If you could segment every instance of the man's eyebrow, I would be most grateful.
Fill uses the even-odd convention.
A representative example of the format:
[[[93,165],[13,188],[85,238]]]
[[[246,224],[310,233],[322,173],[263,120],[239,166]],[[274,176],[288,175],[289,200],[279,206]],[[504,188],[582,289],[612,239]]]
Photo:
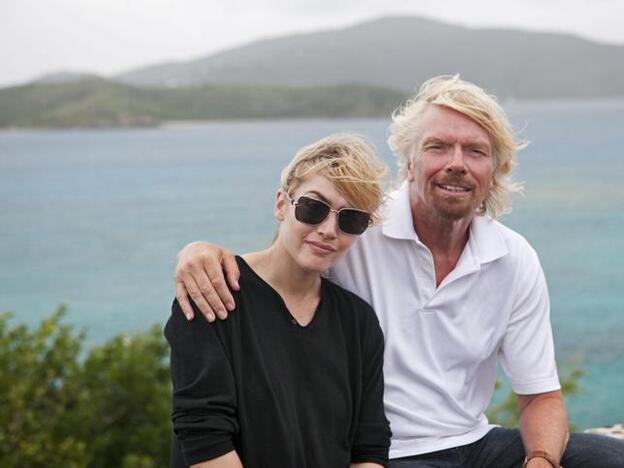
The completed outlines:
[[[431,136],[422,140],[422,145],[430,143],[434,143],[449,144],[443,138],[432,136]]]
[[[442,137],[430,136],[423,139],[421,145],[433,143],[437,143],[446,145],[450,143]],[[465,146],[473,147],[477,148],[486,149],[491,151],[491,144],[486,141],[476,141],[476,142],[464,145]]]

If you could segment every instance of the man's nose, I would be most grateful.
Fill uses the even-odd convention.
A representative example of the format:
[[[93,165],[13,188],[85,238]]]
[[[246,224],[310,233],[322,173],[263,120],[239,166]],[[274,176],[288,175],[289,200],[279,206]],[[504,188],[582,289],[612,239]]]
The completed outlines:
[[[464,158],[463,149],[460,144],[455,144],[451,149],[449,159],[446,168],[446,172],[453,173],[466,173],[466,167]]]

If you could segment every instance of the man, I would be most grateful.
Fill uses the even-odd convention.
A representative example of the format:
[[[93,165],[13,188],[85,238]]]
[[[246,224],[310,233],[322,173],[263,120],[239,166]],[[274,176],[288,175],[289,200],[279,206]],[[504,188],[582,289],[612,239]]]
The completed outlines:
[[[384,223],[371,229],[358,239],[344,259],[329,273],[332,279],[366,299],[375,308],[387,342],[384,360],[386,414],[392,427],[391,466],[399,468],[424,467],[532,467],[624,467],[624,443],[591,435],[572,434],[566,451],[567,421],[555,365],[547,288],[536,253],[521,236],[493,220],[509,206],[508,195],[519,187],[509,179],[518,147],[504,112],[494,99],[477,86],[454,77],[436,77],[423,84],[418,95],[395,113],[388,143],[400,159],[402,186],[389,194]],[[225,269],[228,284],[236,290],[237,272],[230,253],[209,244],[193,243],[181,252],[176,273],[176,294],[188,317],[192,316],[188,294],[209,319],[224,318],[234,305],[220,269]],[[520,407],[519,431],[490,426],[484,413],[494,392],[497,360],[510,379]]]

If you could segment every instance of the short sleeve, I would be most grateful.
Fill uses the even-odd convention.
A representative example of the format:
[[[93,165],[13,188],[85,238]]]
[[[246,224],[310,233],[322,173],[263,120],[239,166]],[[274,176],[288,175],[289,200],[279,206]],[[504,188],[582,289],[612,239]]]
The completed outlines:
[[[501,364],[511,383],[513,389],[516,394],[536,394],[560,389],[555,360],[553,337],[550,321],[550,307],[547,287],[543,272],[535,251],[527,244],[518,264],[515,279],[513,304],[510,319],[503,340],[500,352]]]
[[[362,304],[367,310],[367,322],[362,343],[363,348],[362,377],[362,395],[360,407],[360,414],[352,448],[351,462],[356,463],[372,462],[387,466],[391,434],[388,420],[385,416],[383,399],[384,391],[383,365],[384,343],[383,334],[375,314],[371,307],[362,300]]]
[[[171,374],[173,387],[172,402],[172,419],[174,432],[178,440],[186,463],[190,465],[215,458],[234,450],[233,438],[239,429],[236,413],[236,392],[234,378],[226,352],[217,332],[217,327],[202,319],[201,314],[194,305],[196,316],[201,318],[188,322],[184,316],[176,299],[172,307],[172,313],[165,328],[165,335],[171,347]]]

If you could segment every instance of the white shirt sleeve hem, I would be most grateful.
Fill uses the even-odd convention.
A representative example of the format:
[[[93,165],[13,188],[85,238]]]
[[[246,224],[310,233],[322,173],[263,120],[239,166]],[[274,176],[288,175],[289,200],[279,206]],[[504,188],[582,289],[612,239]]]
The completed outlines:
[[[546,380],[535,381],[530,383],[512,383],[512,388],[514,393],[522,395],[529,395],[542,393],[559,390],[561,387],[558,378],[554,377]]]

